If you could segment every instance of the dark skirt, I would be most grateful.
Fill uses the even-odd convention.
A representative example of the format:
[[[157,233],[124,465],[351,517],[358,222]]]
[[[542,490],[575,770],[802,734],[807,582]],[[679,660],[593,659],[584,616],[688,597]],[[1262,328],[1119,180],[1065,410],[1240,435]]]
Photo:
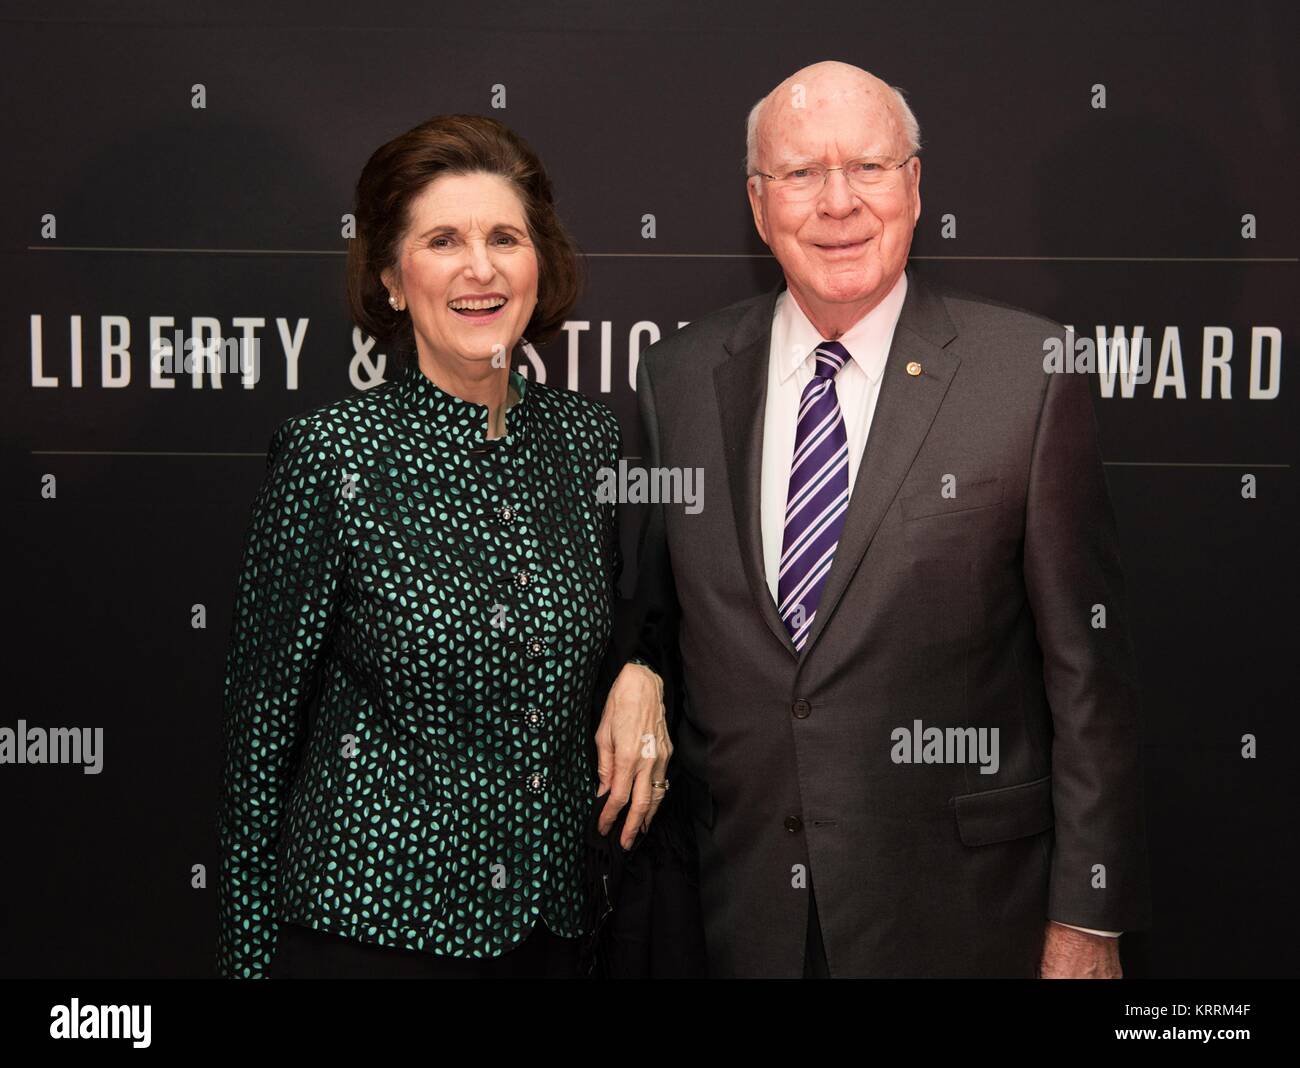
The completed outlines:
[[[267,973],[269,978],[330,979],[578,978],[579,939],[555,936],[540,919],[530,935],[520,945],[500,956],[483,959],[457,958],[399,947],[363,942],[296,924],[280,924],[276,951]]]

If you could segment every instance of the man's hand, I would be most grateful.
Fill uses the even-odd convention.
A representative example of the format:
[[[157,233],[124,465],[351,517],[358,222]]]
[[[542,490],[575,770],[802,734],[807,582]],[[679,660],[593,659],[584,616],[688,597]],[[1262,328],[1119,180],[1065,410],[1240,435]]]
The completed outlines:
[[[1048,921],[1039,971],[1039,978],[1048,979],[1074,978],[1079,979],[1117,979],[1122,977],[1117,938],[1091,934]]]
[[[630,849],[640,831],[647,830],[666,791],[652,788],[652,781],[663,780],[672,751],[665,720],[662,679],[654,672],[642,664],[628,663],[623,667],[610,690],[596,735],[599,783],[597,797],[609,789],[609,797],[598,821],[599,834],[606,834],[630,797],[631,803],[620,842],[623,849]]]

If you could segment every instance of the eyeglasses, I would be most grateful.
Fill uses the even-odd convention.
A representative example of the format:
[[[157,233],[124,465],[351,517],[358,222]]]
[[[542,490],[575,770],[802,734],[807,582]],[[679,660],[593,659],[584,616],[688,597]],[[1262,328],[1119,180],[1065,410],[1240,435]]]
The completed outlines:
[[[757,171],[752,175],[781,183],[780,188],[790,197],[800,198],[814,195],[821,191],[830,171],[841,170],[850,186],[860,192],[874,192],[891,185],[899,169],[918,153],[914,153],[896,163],[890,158],[870,157],[850,161],[839,167],[828,167],[818,163],[808,163],[786,168],[776,175]]]

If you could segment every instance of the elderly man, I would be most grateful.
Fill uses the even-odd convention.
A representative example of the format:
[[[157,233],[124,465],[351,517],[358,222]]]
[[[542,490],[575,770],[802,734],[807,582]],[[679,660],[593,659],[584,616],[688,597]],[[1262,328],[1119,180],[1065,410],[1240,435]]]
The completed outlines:
[[[1064,327],[1039,316],[925,282],[906,263],[920,208],[919,128],[901,93],[859,68],[826,61],[797,72],[763,98],[750,116],[747,190],[756,228],[785,273],[775,290],[705,316],[647,350],[638,367],[638,391],[648,465],[706,471],[709,506],[696,516],[671,503],[653,505],[641,536],[638,586],[616,655],[627,660],[611,689],[598,735],[602,783],[610,788],[602,829],[629,803],[624,844],[647,826],[664,794],[667,760],[693,819],[708,970],[712,976],[1120,976],[1117,935],[1149,922],[1138,699],[1115,526],[1097,446],[1089,383],[1082,375],[1045,372],[1044,353],[1067,342]],[[663,741],[661,694],[676,711],[671,742]]]

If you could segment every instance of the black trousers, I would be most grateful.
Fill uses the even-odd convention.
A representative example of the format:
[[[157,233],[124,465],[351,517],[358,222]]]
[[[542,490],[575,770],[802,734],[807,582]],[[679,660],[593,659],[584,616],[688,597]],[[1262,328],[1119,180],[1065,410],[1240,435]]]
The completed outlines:
[[[830,977],[813,887],[810,879],[809,888],[809,906],[803,979],[825,979]]]
[[[276,951],[267,973],[269,978],[333,979],[577,978],[579,939],[555,936],[540,919],[530,934],[520,945],[498,957],[482,959],[457,958],[421,951],[369,943],[295,924],[280,924]]]

